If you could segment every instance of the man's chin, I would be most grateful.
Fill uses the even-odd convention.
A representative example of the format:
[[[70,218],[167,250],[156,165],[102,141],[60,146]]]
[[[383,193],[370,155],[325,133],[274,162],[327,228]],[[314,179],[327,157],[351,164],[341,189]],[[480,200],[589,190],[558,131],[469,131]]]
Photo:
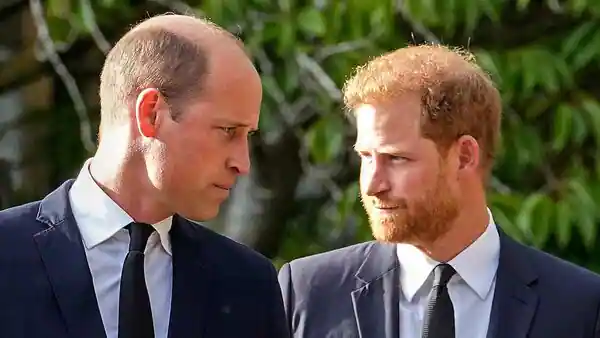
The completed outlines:
[[[400,243],[405,242],[408,238],[406,232],[399,228],[397,224],[391,222],[387,222],[383,220],[377,220],[371,222],[372,234],[375,240],[382,242],[391,243]]]

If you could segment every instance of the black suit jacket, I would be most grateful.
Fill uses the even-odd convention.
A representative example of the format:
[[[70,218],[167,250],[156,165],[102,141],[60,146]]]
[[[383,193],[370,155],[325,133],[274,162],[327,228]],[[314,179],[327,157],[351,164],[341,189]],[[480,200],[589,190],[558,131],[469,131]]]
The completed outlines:
[[[105,332],[99,311],[91,277],[79,231],[72,214],[68,198],[68,191],[73,181],[71,179],[40,201],[0,211],[0,338],[106,338]],[[171,234],[173,257],[173,289],[169,333],[170,338],[224,338],[229,337],[286,338],[290,335],[285,325],[285,315],[276,272],[270,261],[246,247],[181,217],[174,216]]]
[[[375,242],[368,242],[292,261],[281,268],[279,277],[292,336],[298,338],[331,338],[335,337],[388,338],[398,338],[401,324],[399,320],[400,270],[394,245]],[[500,231],[500,257],[492,309],[487,338],[600,338],[600,276],[548,254],[519,244]]]

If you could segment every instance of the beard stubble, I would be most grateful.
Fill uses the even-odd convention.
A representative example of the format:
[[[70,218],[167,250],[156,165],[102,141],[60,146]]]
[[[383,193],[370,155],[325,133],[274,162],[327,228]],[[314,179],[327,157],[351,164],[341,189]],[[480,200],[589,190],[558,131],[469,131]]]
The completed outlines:
[[[405,199],[397,200],[383,200],[376,197],[361,195],[361,199],[368,216],[373,235],[376,240],[392,243],[433,243],[451,229],[453,222],[459,215],[459,207],[457,198],[452,194],[443,171],[439,172],[434,187],[427,190],[421,198],[410,201]],[[383,215],[376,207],[381,206],[397,206],[393,213]]]

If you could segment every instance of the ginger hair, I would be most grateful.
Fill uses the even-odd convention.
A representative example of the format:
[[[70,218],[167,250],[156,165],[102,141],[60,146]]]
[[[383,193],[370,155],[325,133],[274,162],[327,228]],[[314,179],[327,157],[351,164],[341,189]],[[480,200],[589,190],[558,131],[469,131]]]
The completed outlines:
[[[492,168],[500,132],[501,114],[501,100],[499,92],[488,75],[477,64],[473,55],[465,50],[438,45],[425,44],[405,47],[382,55],[357,68],[352,77],[347,80],[343,89],[344,103],[351,112],[362,104],[371,104],[391,100],[407,93],[415,93],[420,95],[422,104],[421,131],[423,137],[434,141],[438,149],[444,156],[455,140],[464,135],[469,135],[476,139],[482,151],[481,164],[486,171]]]

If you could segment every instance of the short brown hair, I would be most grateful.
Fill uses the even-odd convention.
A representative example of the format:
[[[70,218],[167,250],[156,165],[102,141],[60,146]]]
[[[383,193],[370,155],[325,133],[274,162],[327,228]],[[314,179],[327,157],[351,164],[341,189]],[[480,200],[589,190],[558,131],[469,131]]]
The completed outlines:
[[[159,26],[152,26],[139,29],[133,29],[122,37],[108,53],[101,75],[100,92],[100,98],[102,123],[122,121],[126,118],[120,111],[145,88],[152,87],[157,88],[169,103],[175,119],[180,111],[177,107],[179,103],[194,95],[198,95],[207,72],[208,62],[206,53],[198,42],[184,36],[177,34]]]
[[[452,143],[462,135],[470,135],[476,139],[483,151],[482,166],[489,170],[493,164],[500,131],[501,111],[501,101],[499,93],[488,75],[476,64],[474,56],[466,51],[441,45],[431,45],[427,44],[405,47],[380,56],[357,68],[356,72],[344,85],[344,104],[351,110],[361,104],[389,99],[407,92],[420,94],[423,109],[421,121],[421,131],[423,136],[435,142],[440,152],[446,153]]]

